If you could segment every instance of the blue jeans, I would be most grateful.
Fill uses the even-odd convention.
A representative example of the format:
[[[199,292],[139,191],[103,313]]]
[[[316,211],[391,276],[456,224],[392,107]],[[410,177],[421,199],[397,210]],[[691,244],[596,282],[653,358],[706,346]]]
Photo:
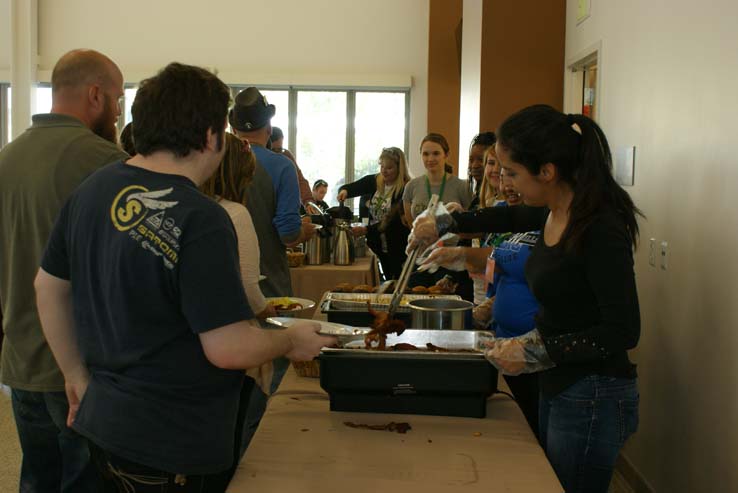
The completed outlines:
[[[72,492],[97,492],[95,471],[91,463],[87,439],[66,426],[68,403],[65,392],[36,392],[12,389],[12,404],[16,425],[23,454],[20,477],[19,493]]]
[[[637,430],[639,397],[636,379],[627,379],[590,375],[580,380],[554,397],[548,398],[541,394],[539,423],[541,444],[566,493],[607,493],[616,459],[627,438]]]

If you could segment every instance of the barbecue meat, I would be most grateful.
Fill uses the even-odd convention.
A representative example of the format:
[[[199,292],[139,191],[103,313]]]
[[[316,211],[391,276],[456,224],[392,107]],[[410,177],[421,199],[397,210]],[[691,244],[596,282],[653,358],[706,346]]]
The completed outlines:
[[[380,431],[386,431],[395,432],[403,434],[412,429],[411,425],[406,422],[392,422],[384,424],[371,424],[355,423],[347,421],[343,424],[348,427]]]
[[[368,300],[368,312],[374,319],[370,327],[372,329],[366,336],[364,340],[366,349],[371,349],[375,342],[378,350],[386,350],[386,339],[388,334],[393,333],[400,335],[403,333],[406,327],[404,322],[400,320],[390,319],[388,312],[376,312],[371,308],[371,304]]]

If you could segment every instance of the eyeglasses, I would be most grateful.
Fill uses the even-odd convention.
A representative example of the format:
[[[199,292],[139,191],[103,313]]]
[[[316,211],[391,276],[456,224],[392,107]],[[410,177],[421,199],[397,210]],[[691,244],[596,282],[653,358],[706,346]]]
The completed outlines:
[[[314,183],[313,188],[315,188],[323,186],[328,186],[328,184],[326,181],[322,180],[318,180]]]

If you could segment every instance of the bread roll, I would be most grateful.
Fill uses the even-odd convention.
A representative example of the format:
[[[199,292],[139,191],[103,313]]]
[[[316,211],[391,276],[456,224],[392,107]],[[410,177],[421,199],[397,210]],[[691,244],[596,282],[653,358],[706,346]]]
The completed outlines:
[[[358,285],[353,288],[352,292],[355,293],[371,293],[374,291],[374,287],[369,285]]]
[[[349,293],[353,291],[354,287],[355,286],[349,283],[340,283],[334,287],[332,291],[334,292],[345,293]]]

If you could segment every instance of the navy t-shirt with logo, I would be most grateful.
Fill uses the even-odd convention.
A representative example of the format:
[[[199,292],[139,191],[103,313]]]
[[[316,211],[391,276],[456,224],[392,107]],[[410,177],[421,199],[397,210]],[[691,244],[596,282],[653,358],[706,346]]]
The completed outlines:
[[[173,473],[206,474],[225,470],[231,465],[236,412],[243,372],[217,368],[206,359],[198,334],[252,317],[240,276],[237,241],[232,223],[222,207],[198,191],[196,185],[184,176],[157,173],[120,162],[109,165],[90,176],[73,194],[63,208],[52,233],[41,265],[44,270],[54,276],[71,281],[76,332],[81,353],[92,377],[73,427],[104,449],[129,460]]]

